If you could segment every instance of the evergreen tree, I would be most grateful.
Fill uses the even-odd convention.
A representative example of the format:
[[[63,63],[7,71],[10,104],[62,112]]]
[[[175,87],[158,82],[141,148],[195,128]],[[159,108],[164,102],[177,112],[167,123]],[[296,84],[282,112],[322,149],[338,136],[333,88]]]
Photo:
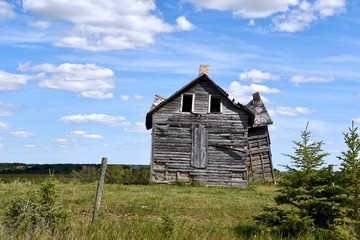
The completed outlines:
[[[295,228],[291,225],[295,222],[288,219],[297,219],[296,225],[298,233],[302,231],[304,232],[309,231],[313,228],[320,229],[329,229],[340,214],[339,204],[334,196],[337,196],[337,187],[333,184],[335,179],[332,166],[324,167],[324,158],[330,154],[323,152],[322,147],[324,143],[321,141],[310,141],[311,133],[308,129],[308,123],[306,129],[301,132],[301,141],[293,141],[294,145],[294,155],[283,154],[291,159],[291,165],[286,165],[287,174],[279,181],[279,195],[275,198],[275,202],[279,205],[289,205],[292,207],[290,211],[285,211],[278,208],[267,209],[267,212],[257,217],[256,220],[264,224],[268,227],[281,229],[285,235],[292,235]],[[283,226],[287,224],[288,228]]]
[[[311,133],[308,129],[308,123],[305,130],[301,132],[301,141],[293,141],[294,145],[294,155],[283,154],[291,159],[292,166],[286,165],[285,167],[289,173],[279,182],[280,190],[279,189],[280,194],[274,199],[278,205],[286,204],[292,206],[299,211],[301,216],[309,216],[314,222],[315,226],[323,228],[329,228],[329,224],[333,223],[334,219],[338,216],[338,212],[333,210],[337,206],[335,199],[330,199],[336,189],[333,185],[334,179],[334,173],[331,166],[326,168],[322,167],[324,164],[324,158],[330,154],[323,152],[322,147],[324,143],[321,141],[310,142]]]
[[[342,188],[342,192],[344,197],[344,205],[351,224],[355,226],[360,237],[360,139],[358,131],[358,128],[354,126],[354,122],[352,122],[352,127],[350,128],[348,133],[344,133],[344,140],[348,150],[341,152],[342,155],[338,157],[340,161],[342,161],[340,169],[341,176],[341,180],[340,184]]]

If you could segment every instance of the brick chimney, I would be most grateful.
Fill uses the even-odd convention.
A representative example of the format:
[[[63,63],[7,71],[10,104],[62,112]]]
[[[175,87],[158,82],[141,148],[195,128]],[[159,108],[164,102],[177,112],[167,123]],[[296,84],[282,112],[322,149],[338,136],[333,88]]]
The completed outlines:
[[[205,65],[201,64],[200,67],[199,71],[199,75],[205,74],[208,75],[208,71],[209,65]]]

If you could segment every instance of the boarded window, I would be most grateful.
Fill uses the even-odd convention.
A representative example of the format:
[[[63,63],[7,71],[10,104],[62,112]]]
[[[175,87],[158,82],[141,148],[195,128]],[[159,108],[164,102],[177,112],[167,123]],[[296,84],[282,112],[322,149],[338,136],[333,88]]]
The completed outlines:
[[[199,124],[194,124],[192,127],[192,143],[191,162],[191,166],[192,166],[196,168],[206,168],[207,164],[208,141],[207,137],[207,133],[203,125]]]
[[[181,111],[184,112],[192,112],[193,106],[193,94],[183,94],[182,97],[182,104]]]
[[[209,109],[211,113],[220,113],[221,111],[221,97],[219,96],[210,96],[210,105]]]

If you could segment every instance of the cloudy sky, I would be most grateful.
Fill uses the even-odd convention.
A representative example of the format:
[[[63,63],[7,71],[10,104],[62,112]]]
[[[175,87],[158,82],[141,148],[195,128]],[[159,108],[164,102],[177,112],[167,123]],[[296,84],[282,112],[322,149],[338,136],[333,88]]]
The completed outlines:
[[[0,162],[49,163],[100,163],[101,157],[106,156],[111,164],[149,164],[151,139],[145,128],[144,121],[155,94],[167,97],[197,76],[200,64],[209,64],[209,77],[229,93],[231,97],[244,104],[250,100],[252,93],[259,91],[274,121],[271,127],[272,146],[274,166],[278,168],[289,161],[282,153],[293,153],[292,140],[299,140],[299,135],[309,121],[313,140],[324,140],[324,150],[332,154],[327,159],[327,163],[338,164],[337,157],[344,148],[342,132],[346,132],[353,119],[360,126],[360,3],[355,0],[176,0],[165,1],[145,0],[88,0],[84,1],[64,0],[0,0]]]

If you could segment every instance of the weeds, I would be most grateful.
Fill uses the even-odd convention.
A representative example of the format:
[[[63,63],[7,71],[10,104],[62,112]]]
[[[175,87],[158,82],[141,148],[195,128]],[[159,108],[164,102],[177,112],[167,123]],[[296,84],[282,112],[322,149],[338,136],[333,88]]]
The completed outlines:
[[[171,214],[167,213],[163,215],[162,218],[161,226],[160,227],[162,235],[166,238],[170,238],[173,233],[175,229],[175,222],[174,218]]]
[[[50,175],[42,184],[38,190],[29,190],[25,196],[13,200],[5,213],[5,228],[10,231],[12,231],[20,236],[22,235],[31,236],[39,229],[46,231],[48,230],[54,232],[57,230],[66,230],[69,226],[69,221],[70,213],[66,210],[57,202],[58,194],[56,187],[56,181],[53,175]]]

